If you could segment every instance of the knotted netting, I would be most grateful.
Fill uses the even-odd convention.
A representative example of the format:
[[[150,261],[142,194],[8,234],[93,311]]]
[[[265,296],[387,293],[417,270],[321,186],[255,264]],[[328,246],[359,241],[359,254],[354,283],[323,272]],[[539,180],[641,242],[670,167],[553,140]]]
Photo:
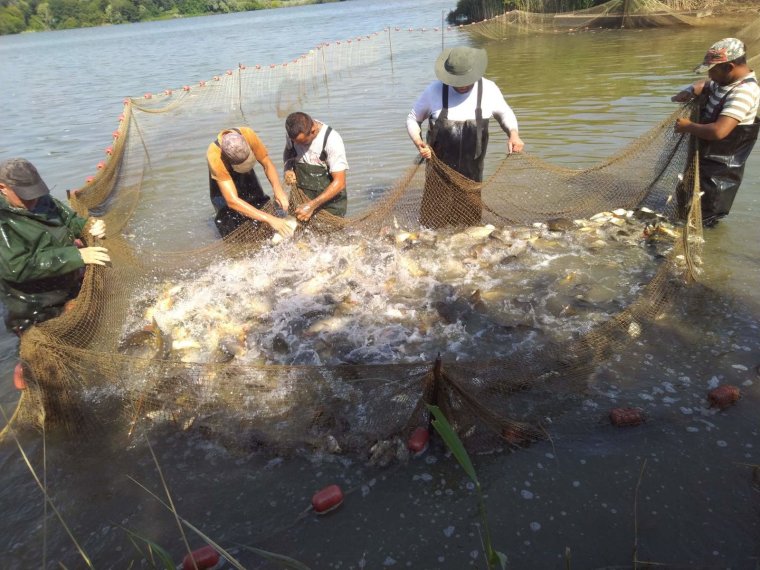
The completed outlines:
[[[673,131],[675,117],[695,112],[694,105],[682,108],[606,161],[584,170],[558,167],[528,154],[508,156],[482,184],[467,180],[436,159],[412,165],[383,193],[340,218],[321,212],[299,228],[294,239],[274,246],[268,228],[246,224],[227,238],[195,247],[191,235],[181,252],[136,235],[149,201],[185,182],[169,174],[181,163],[198,158],[181,142],[188,132],[217,133],[222,115],[229,125],[318,92],[342,73],[365,63],[389,58],[391,42],[396,66],[426,35],[419,30],[406,36],[387,31],[351,41],[321,46],[288,65],[240,67],[201,85],[156,96],[129,99],[106,168],[70,200],[79,213],[105,219],[110,267],[87,267],[81,291],[67,313],[27,330],[20,343],[28,384],[15,417],[18,425],[57,425],[74,431],[114,423],[127,434],[156,425],[199,431],[238,448],[287,452],[301,449],[364,454],[378,442],[401,442],[430,419],[425,404],[438,404],[467,445],[479,450],[520,445],[551,435],[544,419],[562,414],[579,395],[592,371],[641,336],[648,325],[665,314],[675,294],[698,274],[702,241],[697,165],[691,140]],[[608,288],[628,289],[580,318],[596,283],[579,283],[581,271],[574,265],[543,273],[538,283],[504,282],[507,272],[516,279],[531,266],[525,256],[572,246],[571,263],[602,259]],[[636,287],[627,286],[607,252],[634,248],[644,269],[635,273]],[[431,340],[436,331],[461,332],[471,343]],[[281,320],[279,298],[297,299],[299,311]],[[255,294],[237,295],[222,286],[246,280]],[[552,313],[550,330],[538,331],[542,309]],[[434,216],[421,223],[423,203],[432,199]],[[292,188],[290,210],[305,201],[303,193]],[[374,317],[372,333],[362,333],[362,324]],[[423,284],[429,301],[412,294]],[[326,266],[314,266],[330,250]],[[565,289],[573,293],[551,305]],[[488,349],[467,358],[481,344]]]

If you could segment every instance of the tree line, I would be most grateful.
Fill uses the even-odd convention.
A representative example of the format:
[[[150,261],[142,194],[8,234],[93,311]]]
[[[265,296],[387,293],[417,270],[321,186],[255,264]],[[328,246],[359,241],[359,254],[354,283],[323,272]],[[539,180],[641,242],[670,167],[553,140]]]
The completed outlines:
[[[487,19],[511,10],[522,10],[530,12],[549,13],[567,12],[589,8],[606,2],[609,0],[458,0],[455,10],[448,13],[447,20],[450,24],[469,23]]]
[[[325,0],[0,0],[0,35],[13,34],[28,31],[38,31],[64,29],[126,23],[157,19],[245,11],[299,4],[320,3]]]

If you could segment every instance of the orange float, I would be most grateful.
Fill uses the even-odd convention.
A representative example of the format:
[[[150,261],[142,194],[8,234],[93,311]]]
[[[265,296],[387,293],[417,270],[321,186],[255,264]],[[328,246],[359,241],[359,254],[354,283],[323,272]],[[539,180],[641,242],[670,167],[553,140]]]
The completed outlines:
[[[428,429],[424,427],[417,427],[408,440],[408,448],[414,455],[418,455],[424,453],[428,447],[430,435]]]
[[[189,553],[184,557],[182,565],[182,570],[210,570],[216,567],[221,558],[219,554],[210,544]]]
[[[610,420],[612,424],[618,427],[628,427],[640,425],[645,421],[641,410],[636,408],[613,408],[609,414]]]
[[[331,485],[319,491],[312,497],[312,506],[317,514],[322,515],[327,513],[337,508],[342,504],[344,497],[342,490],[338,485]]]
[[[710,407],[715,407],[721,410],[729,407],[737,402],[740,398],[740,390],[738,387],[731,385],[722,385],[709,392],[708,399],[710,403]]]
[[[23,366],[21,362],[18,362],[14,370],[13,380],[14,386],[17,390],[25,390],[27,386],[24,376],[24,371]]]

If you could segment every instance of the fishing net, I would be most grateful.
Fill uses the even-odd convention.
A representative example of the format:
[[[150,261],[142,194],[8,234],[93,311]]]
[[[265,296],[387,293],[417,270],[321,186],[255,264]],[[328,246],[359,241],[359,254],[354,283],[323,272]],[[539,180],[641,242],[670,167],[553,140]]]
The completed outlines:
[[[609,0],[611,1],[590,8],[569,12],[548,12],[539,3],[532,7],[530,1],[525,9],[511,10],[500,15],[466,26],[471,33],[491,39],[500,40],[520,32],[534,33],[539,32],[571,32],[584,29],[603,28],[639,28],[704,25],[707,16],[711,15],[711,2],[664,2],[657,0]]]
[[[28,382],[17,411],[15,424],[56,426],[76,432],[114,423],[125,434],[159,425],[200,432],[242,450],[263,449],[283,453],[299,450],[362,454],[381,464],[406,453],[406,438],[430,421],[426,404],[437,404],[469,447],[486,450],[519,446],[550,435],[548,422],[575,406],[592,371],[640,337],[647,326],[665,314],[675,294],[699,273],[702,233],[696,158],[690,138],[673,132],[675,117],[696,111],[686,105],[606,161],[586,169],[561,168],[527,154],[508,156],[482,184],[467,180],[436,159],[412,165],[383,192],[342,218],[320,212],[290,240],[273,246],[271,231],[247,223],[225,239],[178,251],[162,246],[160,230],[147,240],[141,218],[159,196],[188,185],[176,172],[199,153],[186,141],[196,131],[204,142],[226,124],[240,124],[335,86],[339,74],[357,69],[371,81],[382,79],[385,68],[366,64],[392,58],[398,69],[423,41],[438,42],[438,30],[386,31],[346,42],[322,45],[287,65],[239,67],[198,86],[128,100],[105,168],[70,200],[79,213],[104,218],[108,232],[104,241],[113,262],[109,267],[88,266],[79,296],[64,314],[24,332],[20,350]],[[586,299],[573,288],[573,270],[543,272],[540,283],[519,283],[524,292],[547,291],[529,298],[513,292],[500,293],[478,274],[493,266],[519,266],[524,255],[572,242],[574,263],[601,258],[616,247],[639,250],[646,271],[610,277],[619,294],[592,318],[577,321]],[[426,279],[438,266],[474,267],[474,278],[438,291],[428,307],[379,306],[358,283],[378,282],[395,302]],[[346,355],[337,351],[336,336],[358,328],[350,315],[360,305],[389,324]],[[298,295],[308,309],[295,316],[301,329],[277,335],[268,299]],[[427,344],[423,356],[409,354],[408,345],[423,342],[442,322],[470,335],[473,343],[454,355],[451,343]],[[564,286],[572,292],[554,311],[553,332],[538,339],[525,320]],[[194,283],[207,296],[205,308],[186,322],[172,321],[171,315],[190,302],[188,294]],[[256,294],[238,297],[217,287],[247,279],[255,281]],[[344,253],[326,261],[327,272],[309,274],[328,246]],[[392,338],[402,312],[413,332],[394,344]],[[283,284],[284,272],[308,274],[308,281],[288,289]],[[312,347],[293,356],[293,337],[314,340]],[[291,210],[305,199],[301,191],[291,189]],[[467,359],[466,355],[482,342],[491,348]],[[610,256],[605,270],[619,265]],[[375,268],[367,259],[383,260]]]

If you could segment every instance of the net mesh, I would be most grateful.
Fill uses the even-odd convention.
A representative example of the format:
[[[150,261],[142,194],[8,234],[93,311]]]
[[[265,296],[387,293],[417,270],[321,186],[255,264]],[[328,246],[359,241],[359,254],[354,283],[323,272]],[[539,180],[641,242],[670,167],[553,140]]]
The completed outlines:
[[[471,33],[499,41],[520,32],[526,33],[544,32],[555,33],[597,28],[638,28],[705,25],[705,17],[711,15],[711,1],[703,2],[667,2],[656,0],[610,0],[610,1],[587,9],[563,12],[549,12],[539,3],[527,2],[525,9],[512,10],[505,13],[467,26]]]
[[[521,446],[549,435],[544,418],[560,415],[580,394],[589,373],[640,336],[649,323],[663,315],[679,289],[697,277],[702,238],[696,159],[688,137],[673,132],[674,117],[695,112],[694,106],[685,106],[605,162],[583,170],[555,166],[529,155],[509,155],[482,184],[467,180],[436,159],[410,166],[383,196],[343,219],[319,211],[290,247],[309,240],[347,236],[353,241],[391,238],[398,248],[418,247],[425,232],[420,223],[426,200],[435,202],[433,227],[472,230],[468,237],[506,253],[526,232],[539,231],[551,238],[562,222],[581,233],[603,222],[619,228],[624,222],[659,239],[664,253],[629,303],[612,315],[565,336],[523,346],[500,358],[454,359],[444,352],[428,361],[285,365],[239,359],[236,350],[245,343],[243,330],[224,330],[225,315],[211,318],[217,351],[209,358],[178,350],[178,340],[146,312],[171,308],[176,290],[170,287],[272,247],[267,229],[245,224],[228,237],[205,246],[176,252],[137,240],[133,232],[152,184],[161,187],[170,164],[187,160],[186,151],[166,142],[179,139],[190,117],[197,128],[216,133],[221,115],[242,119],[261,109],[278,108],[325,87],[327,77],[386,56],[414,50],[421,42],[417,31],[404,37],[390,30],[346,42],[322,45],[287,65],[240,67],[201,85],[165,94],[128,100],[106,167],[70,200],[79,213],[104,218],[109,233],[103,243],[113,260],[110,267],[88,266],[79,296],[63,315],[27,330],[19,346],[28,381],[15,417],[15,425],[59,427],[79,432],[105,424],[117,424],[127,434],[159,423],[210,435],[233,447],[288,452],[304,449],[370,454],[378,463],[406,452],[405,440],[418,427],[429,425],[426,403],[439,405],[467,445],[476,450]],[[292,188],[291,210],[304,201],[304,194]]]

